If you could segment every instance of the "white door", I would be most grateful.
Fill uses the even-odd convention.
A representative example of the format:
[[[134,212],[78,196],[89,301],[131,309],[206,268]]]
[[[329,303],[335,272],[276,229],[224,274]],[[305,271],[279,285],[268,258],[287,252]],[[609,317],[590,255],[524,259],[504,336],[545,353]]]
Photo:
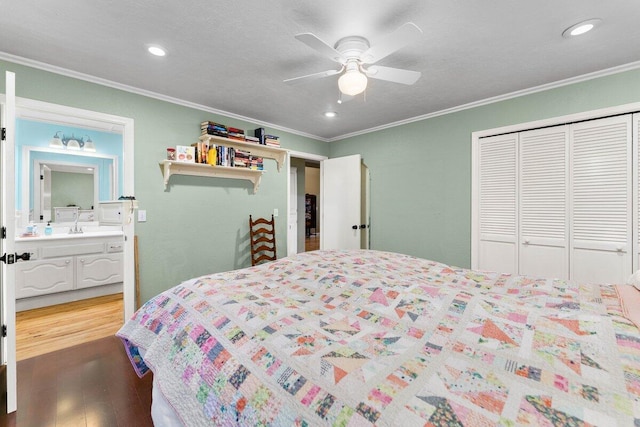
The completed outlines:
[[[320,164],[321,188],[321,198],[322,202],[320,232],[321,237],[320,244],[321,249],[359,249],[361,245],[360,231],[361,217],[361,158],[359,154],[331,159],[323,160]]]
[[[5,106],[2,117],[2,128],[6,130],[6,138],[1,147],[1,157],[2,169],[0,175],[2,192],[1,199],[1,223],[6,231],[6,239],[1,240],[1,253],[8,258],[14,256],[15,252],[14,246],[15,234],[15,160],[14,156],[15,138],[15,74],[11,72],[6,72],[6,93]],[[6,326],[6,337],[0,338],[2,364],[6,365],[6,384],[1,384],[2,389],[6,386],[7,406],[7,413],[16,411],[17,407],[16,339],[15,330],[15,288],[7,285],[15,283],[13,264],[1,263],[1,277],[0,281],[2,325]]]
[[[517,244],[517,174],[516,167],[518,134],[506,134],[492,137],[482,138],[479,142],[479,166],[478,170],[479,192],[479,216],[478,269],[510,273],[517,273],[518,248]]]
[[[290,169],[289,182],[290,180],[289,189],[289,206],[288,221],[287,244],[287,255],[289,256],[297,253],[298,227],[297,215],[298,211],[297,206],[298,202],[297,187],[297,167],[291,167]]]
[[[569,279],[568,224],[568,134],[567,125],[522,132],[519,135],[519,246],[519,274],[554,278]]]
[[[632,216],[631,153],[632,143],[631,116],[627,115],[571,124],[570,144],[572,169],[571,178],[571,279],[579,282],[598,283],[624,283],[632,271]]]

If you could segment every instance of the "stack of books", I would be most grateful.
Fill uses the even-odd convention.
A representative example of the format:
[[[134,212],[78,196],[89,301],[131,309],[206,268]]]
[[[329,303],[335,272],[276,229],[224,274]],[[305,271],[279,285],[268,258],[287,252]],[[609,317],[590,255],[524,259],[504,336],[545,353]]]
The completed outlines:
[[[256,143],[259,144],[260,142],[259,138],[254,136],[246,135],[245,136],[245,140],[248,142]]]
[[[234,166],[237,167],[245,167],[245,168],[250,166],[251,156],[249,151],[237,149],[235,150],[234,151]]]
[[[265,135],[264,142],[265,145],[275,147],[280,147],[279,138],[278,136],[270,135]]]
[[[214,135],[224,137],[228,137],[229,132],[226,126],[221,124],[210,121],[205,121],[201,123],[201,135]]]
[[[239,129],[234,127],[229,127],[228,130],[228,138],[236,140],[245,141],[245,137],[244,130]]]
[[[263,158],[261,157],[255,157],[251,156],[250,159],[249,164],[249,168],[253,170],[263,170]]]

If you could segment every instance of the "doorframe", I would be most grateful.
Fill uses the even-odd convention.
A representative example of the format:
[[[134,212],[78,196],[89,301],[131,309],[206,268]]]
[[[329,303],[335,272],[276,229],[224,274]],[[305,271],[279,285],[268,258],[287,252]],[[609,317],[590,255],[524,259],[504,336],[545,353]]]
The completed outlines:
[[[123,140],[123,195],[134,195],[134,119],[95,111],[24,98],[16,97],[16,118],[44,121],[59,122],[61,116],[73,121],[71,125],[82,126],[83,122],[94,123],[101,123],[106,128],[121,132]],[[131,220],[123,223],[124,242],[123,257],[124,261],[123,272],[124,277],[123,286],[123,301],[124,309],[123,322],[134,315],[135,309],[135,277],[134,252],[135,221]]]
[[[298,201],[292,201],[290,193],[291,189],[290,175],[291,161],[291,157],[301,159],[321,162],[328,159],[330,157],[321,155],[291,150],[287,151],[287,171],[286,169],[287,177],[287,213],[290,212],[291,203],[295,203]],[[289,218],[287,214],[287,242],[291,238],[290,234],[295,232],[297,237],[298,229],[301,225],[299,223],[295,230],[291,231]],[[324,208],[323,204],[323,200],[320,199],[318,207],[322,213]],[[322,229],[322,214],[318,219],[320,222],[320,229]],[[320,183],[320,191],[322,191],[322,183]]]

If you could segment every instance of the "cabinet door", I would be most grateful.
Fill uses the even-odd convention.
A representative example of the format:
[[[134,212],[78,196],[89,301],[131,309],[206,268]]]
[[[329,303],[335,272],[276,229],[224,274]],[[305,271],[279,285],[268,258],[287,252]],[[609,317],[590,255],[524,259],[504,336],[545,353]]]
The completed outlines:
[[[517,248],[516,244],[517,216],[517,182],[516,177],[517,155],[517,134],[507,134],[493,137],[482,138],[479,143],[479,234],[478,269],[496,271],[508,273],[517,273]]]
[[[569,200],[567,196],[568,184],[568,130],[566,125],[523,132],[519,136],[519,170],[520,174],[519,209],[519,274],[543,277],[569,279],[568,226],[568,211],[567,207]]]
[[[74,266],[73,257],[60,258],[36,261],[15,263],[16,299],[42,295],[71,290],[74,288]]]
[[[571,279],[582,282],[615,283],[623,283],[632,272],[632,248],[631,241],[632,229],[631,120],[631,116],[627,115],[579,123],[571,125],[570,142],[572,171],[571,176]]]
[[[109,284],[123,282],[123,257],[122,253],[115,253],[113,254],[103,254],[84,256],[78,256],[76,261],[76,273],[77,281],[76,288],[79,289]]]

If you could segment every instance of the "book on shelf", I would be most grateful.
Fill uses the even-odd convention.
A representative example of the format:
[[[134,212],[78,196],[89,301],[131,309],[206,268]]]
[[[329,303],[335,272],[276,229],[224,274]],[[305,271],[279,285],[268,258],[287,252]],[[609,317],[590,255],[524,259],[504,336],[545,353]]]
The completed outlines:
[[[254,136],[246,135],[245,136],[245,140],[251,142],[255,143],[259,143],[260,139]]]
[[[227,137],[228,133],[228,129],[225,125],[210,121],[205,121],[201,123],[201,135],[215,135],[220,136]]]
[[[199,141],[191,144],[191,146],[195,148],[195,163],[207,163],[207,160],[209,148],[209,144],[205,141]]]

